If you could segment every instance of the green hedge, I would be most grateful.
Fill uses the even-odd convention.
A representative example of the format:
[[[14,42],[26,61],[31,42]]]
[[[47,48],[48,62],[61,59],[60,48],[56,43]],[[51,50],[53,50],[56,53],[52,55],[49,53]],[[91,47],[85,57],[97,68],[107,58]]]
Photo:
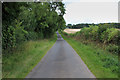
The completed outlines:
[[[119,50],[120,46],[120,31],[117,29],[110,26],[110,27],[106,24],[104,25],[100,25],[98,26],[94,25],[96,26],[90,25],[89,27],[85,27],[81,29],[82,30],[78,32],[73,34],[68,34],[64,32],[65,35],[73,37],[78,37],[83,39],[81,40],[90,40],[95,41],[108,45],[106,48],[107,50],[111,52],[116,54],[120,53],[120,48]]]
[[[85,39],[97,40],[104,43],[108,43],[119,44],[120,34],[119,36],[120,32],[120,31],[115,28],[104,27],[98,26],[89,26],[91,27],[86,27],[81,29],[80,34],[81,35],[83,35],[81,36],[87,38]]]

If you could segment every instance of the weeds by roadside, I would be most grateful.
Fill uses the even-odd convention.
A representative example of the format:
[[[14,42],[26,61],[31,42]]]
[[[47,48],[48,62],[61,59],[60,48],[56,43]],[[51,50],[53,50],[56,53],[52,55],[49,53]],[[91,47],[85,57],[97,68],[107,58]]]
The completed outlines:
[[[111,28],[103,26],[104,27],[100,26],[89,26],[91,27],[87,27],[80,29],[82,30],[73,34],[69,34],[64,32],[62,32],[62,35],[64,38],[76,51],[86,64],[88,67],[93,73],[97,78],[118,78],[118,75],[120,71],[119,67],[118,56],[120,52],[120,31],[116,30],[118,29],[112,28]]]
[[[56,41],[56,37],[51,37],[53,38],[40,40],[34,41],[29,41],[24,43],[20,45],[19,45],[17,49],[13,51],[14,54],[3,55],[2,60],[3,61],[2,64],[3,62],[2,67],[2,77],[5,78],[22,78],[26,77],[26,76],[36,65],[43,57],[52,46],[55,42]]]

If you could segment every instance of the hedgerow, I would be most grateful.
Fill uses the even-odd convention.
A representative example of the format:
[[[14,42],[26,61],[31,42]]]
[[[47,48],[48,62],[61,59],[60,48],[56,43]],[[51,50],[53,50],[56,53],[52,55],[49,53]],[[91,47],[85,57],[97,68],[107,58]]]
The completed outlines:
[[[85,27],[81,29],[82,30],[76,33],[72,34],[63,33],[66,35],[73,37],[79,37],[79,39],[81,39],[85,41],[85,40],[89,40],[96,41],[100,43],[103,43],[105,45],[109,45],[106,47],[106,51],[107,50],[113,53],[118,54],[120,51],[119,46],[120,48],[120,31],[117,29],[113,27],[115,26],[108,26],[111,24],[107,25],[109,24],[99,24],[98,26],[94,25],[96,26],[90,25],[89,27]]]
[[[105,43],[111,43],[109,42],[113,43],[116,43],[118,38],[118,35],[119,31],[117,29],[113,28],[109,28],[101,34],[101,40]]]

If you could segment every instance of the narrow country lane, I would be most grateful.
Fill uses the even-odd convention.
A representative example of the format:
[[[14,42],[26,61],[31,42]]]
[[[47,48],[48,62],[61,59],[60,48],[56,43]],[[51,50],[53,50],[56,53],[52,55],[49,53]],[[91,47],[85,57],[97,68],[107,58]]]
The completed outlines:
[[[28,75],[26,78],[94,78],[96,77],[92,74],[84,63],[79,56],[74,50],[61,36],[58,32],[56,32],[58,37],[57,41],[56,42],[53,46],[44,57],[37,65]]]

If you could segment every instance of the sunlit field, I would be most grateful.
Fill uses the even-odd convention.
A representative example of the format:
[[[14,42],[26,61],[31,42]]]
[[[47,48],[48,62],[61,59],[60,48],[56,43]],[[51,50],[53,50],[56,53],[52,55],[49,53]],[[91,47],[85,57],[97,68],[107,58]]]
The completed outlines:
[[[65,29],[64,32],[69,33],[67,34],[74,33],[75,33],[81,30],[82,29]]]

